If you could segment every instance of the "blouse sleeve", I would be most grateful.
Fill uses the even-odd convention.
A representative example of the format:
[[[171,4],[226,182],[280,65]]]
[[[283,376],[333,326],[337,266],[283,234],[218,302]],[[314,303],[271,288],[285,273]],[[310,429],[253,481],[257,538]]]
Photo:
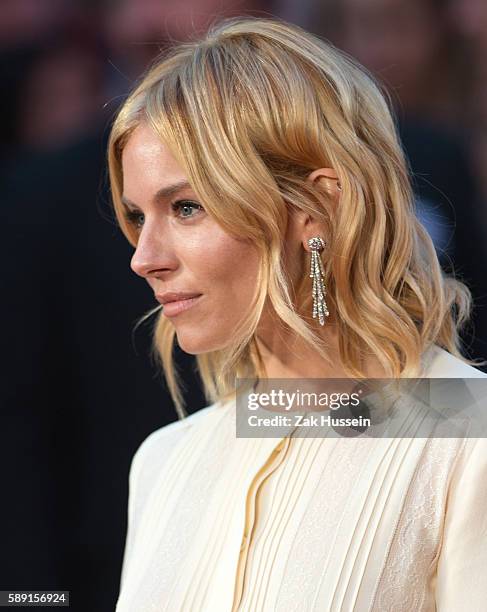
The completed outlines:
[[[133,549],[143,512],[158,476],[173,449],[187,430],[190,419],[188,418],[183,420],[177,421],[163,427],[150,434],[141,444],[136,451],[132,459],[129,474],[127,520],[127,528],[123,561],[120,579],[120,589],[125,581],[128,566],[133,556]]]
[[[124,579],[133,546],[133,542],[135,529],[135,514],[137,483],[139,477],[139,473],[142,465],[145,448],[145,440],[139,447],[134,455],[130,466],[128,492],[127,523],[127,528],[121,575],[120,585],[124,584]]]
[[[446,503],[446,510],[442,543],[438,559],[436,580],[435,597],[437,612],[457,612],[462,609],[471,612],[479,612],[487,610],[487,438],[473,438],[465,440],[465,445],[452,475]]]

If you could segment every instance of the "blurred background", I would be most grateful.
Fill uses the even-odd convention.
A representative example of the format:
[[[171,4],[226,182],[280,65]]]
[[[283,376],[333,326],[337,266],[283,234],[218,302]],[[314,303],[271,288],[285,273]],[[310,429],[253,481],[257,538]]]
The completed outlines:
[[[465,353],[472,358],[487,358],[487,248],[484,240],[487,230],[487,2],[482,0],[195,0],[2,0],[0,11],[0,79],[2,84],[0,161],[1,209],[4,220],[2,269],[0,273],[2,329],[1,430],[0,589],[70,589],[74,611],[106,612],[115,608],[125,538],[129,464],[137,447],[149,433],[177,418],[163,382],[149,356],[150,326],[143,325],[134,331],[135,320],[155,304],[148,286],[128,269],[132,250],[116,227],[110,207],[105,163],[106,141],[111,119],[136,79],[160,51],[205,31],[209,23],[229,15],[277,16],[297,24],[333,42],[368,67],[387,86],[397,113],[401,136],[413,175],[418,214],[433,238],[443,268],[468,283],[474,297],[475,309],[472,323],[464,332]],[[206,405],[195,377],[193,359],[177,351],[177,359],[184,374],[189,413]]]

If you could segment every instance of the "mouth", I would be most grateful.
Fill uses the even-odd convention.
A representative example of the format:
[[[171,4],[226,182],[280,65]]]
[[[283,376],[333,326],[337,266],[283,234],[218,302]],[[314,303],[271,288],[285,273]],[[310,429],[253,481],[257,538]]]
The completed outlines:
[[[177,300],[166,302],[162,305],[162,310],[164,315],[168,317],[173,317],[186,311],[191,308],[204,296],[199,295],[195,296]]]

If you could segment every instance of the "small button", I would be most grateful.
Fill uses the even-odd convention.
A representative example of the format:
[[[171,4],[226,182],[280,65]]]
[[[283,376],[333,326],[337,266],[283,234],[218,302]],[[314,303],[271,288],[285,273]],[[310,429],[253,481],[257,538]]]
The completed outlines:
[[[247,534],[244,534],[241,545],[240,550],[243,551],[246,546],[247,542],[247,538],[248,538]]]

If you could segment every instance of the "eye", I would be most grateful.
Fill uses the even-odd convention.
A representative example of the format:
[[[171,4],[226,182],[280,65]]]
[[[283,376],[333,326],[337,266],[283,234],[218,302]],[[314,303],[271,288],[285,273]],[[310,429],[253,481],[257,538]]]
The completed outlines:
[[[183,213],[175,215],[183,219],[195,217],[198,213],[191,214],[192,210],[200,211],[204,210],[202,206],[196,202],[185,200],[179,200],[171,205],[172,210],[178,213]]]
[[[204,211],[203,207],[199,204],[195,202],[187,200],[179,200],[171,205],[172,210],[176,213],[176,217],[182,219],[187,219],[195,217],[199,212]],[[144,223],[144,214],[138,210],[125,209],[124,214],[125,218],[132,227],[137,230],[141,229]]]
[[[140,229],[142,227],[144,219],[144,214],[138,211],[134,210],[130,210],[126,209],[124,212],[125,219],[129,222],[128,223],[136,229]]]

